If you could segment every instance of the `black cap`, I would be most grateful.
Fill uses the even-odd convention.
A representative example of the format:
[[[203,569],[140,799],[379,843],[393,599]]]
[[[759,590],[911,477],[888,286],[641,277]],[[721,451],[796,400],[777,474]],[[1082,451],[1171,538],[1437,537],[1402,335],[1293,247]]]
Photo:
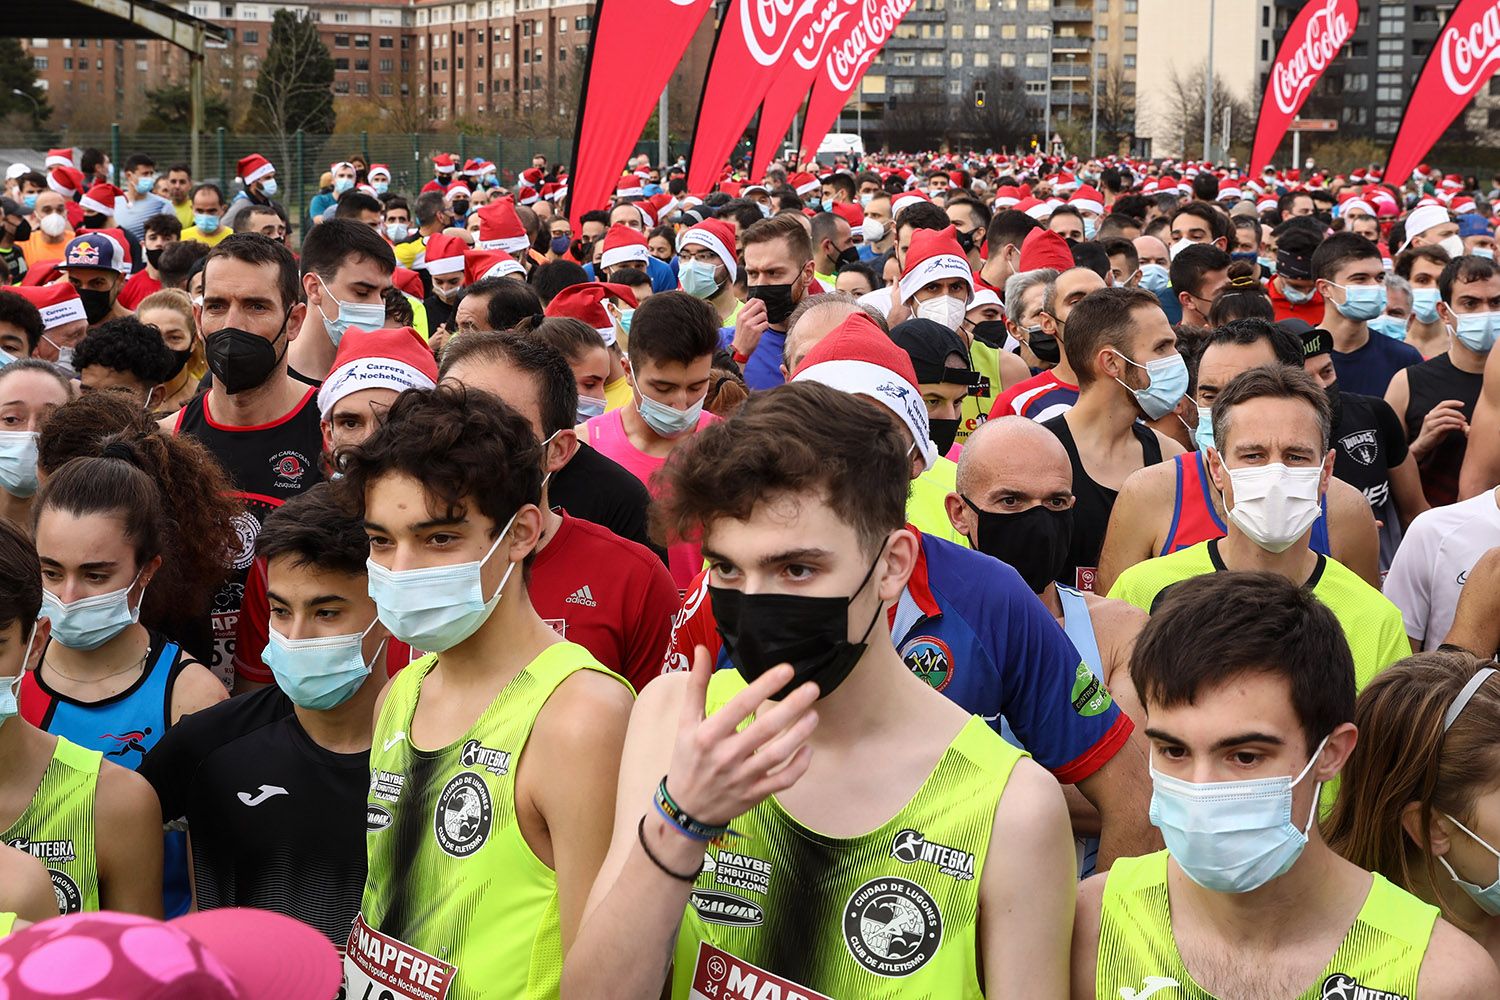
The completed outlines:
[[[1311,257],[1295,255],[1283,250],[1279,250],[1276,256],[1276,273],[1282,276],[1289,277],[1295,280],[1310,280],[1313,276],[1311,266]]]
[[[1297,337],[1301,344],[1304,359],[1332,352],[1332,337],[1330,332],[1321,328],[1316,328],[1306,321],[1299,318],[1291,317],[1279,321],[1275,324],[1279,330]]]
[[[987,380],[977,372],[970,370],[970,355],[967,346],[957,334],[942,324],[929,319],[917,318],[900,323],[890,331],[891,340],[909,356],[919,384],[950,383],[968,386],[972,395],[983,394],[987,387]],[[964,359],[964,368],[948,367],[947,359],[955,353]]]

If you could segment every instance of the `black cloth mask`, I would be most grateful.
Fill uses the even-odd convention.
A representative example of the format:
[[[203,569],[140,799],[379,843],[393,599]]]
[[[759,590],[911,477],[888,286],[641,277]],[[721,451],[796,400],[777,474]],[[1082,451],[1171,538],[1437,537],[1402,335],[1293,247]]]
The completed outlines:
[[[88,323],[91,326],[99,323],[107,317],[113,306],[114,302],[111,292],[107,291],[91,289],[78,289],[77,293],[82,301]]]
[[[768,322],[773,326],[780,326],[790,315],[797,305],[792,295],[793,283],[769,284],[748,286],[747,293],[748,299],[759,299],[765,303]]]
[[[949,419],[929,418],[929,436],[937,448],[937,455],[945,456],[953,446],[960,422],[957,418]]]
[[[977,517],[976,538],[971,539],[976,549],[1013,567],[1032,591],[1039,594],[1057,577],[1066,564],[1073,533],[1073,509],[1053,510],[1041,504],[1017,513],[999,513],[981,510],[968,497],[960,497]]]
[[[1007,334],[1006,323],[1002,320],[989,320],[976,323],[973,328],[973,336],[976,341],[992,348],[1001,349],[1006,342]]]
[[[1061,353],[1061,346],[1056,337],[1039,328],[1028,335],[1028,346],[1035,357],[1043,363],[1053,365],[1060,363]]]

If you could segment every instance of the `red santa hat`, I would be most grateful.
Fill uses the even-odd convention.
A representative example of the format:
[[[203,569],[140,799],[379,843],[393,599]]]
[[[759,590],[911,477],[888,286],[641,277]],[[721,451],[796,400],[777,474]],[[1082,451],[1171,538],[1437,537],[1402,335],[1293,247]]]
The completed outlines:
[[[392,177],[390,169],[386,164],[375,163],[371,165],[367,174],[369,180],[373,182],[378,177],[382,177],[389,182]]]
[[[799,172],[790,176],[788,183],[798,195],[802,196],[821,189],[821,183],[818,178],[809,173]]]
[[[1095,188],[1086,185],[1081,187],[1073,194],[1068,203],[1075,207],[1081,212],[1091,212],[1097,215],[1103,213],[1104,209],[1103,195]]]
[[[469,250],[464,253],[464,286],[471,285],[488,277],[502,277],[513,274],[521,276],[524,280],[525,272],[524,267],[513,257],[504,250]]]
[[[394,270],[392,276],[392,283],[398,290],[419,301],[424,297],[425,291],[419,274],[415,271],[398,265]]]
[[[115,214],[117,203],[124,199],[124,194],[119,188],[107,183],[96,183],[85,192],[79,202],[81,208],[89,212],[110,216]]]
[[[606,346],[613,346],[617,339],[617,331],[613,320],[604,305],[606,298],[620,299],[633,308],[638,304],[634,293],[629,287],[605,282],[586,282],[566,287],[557,294],[545,308],[545,315],[549,317],[564,317],[578,319],[597,331]]]
[[[1232,200],[1237,201],[1242,197],[1243,193],[1241,188],[1232,184],[1221,185],[1217,200],[1220,201],[1227,201]]]
[[[892,411],[910,432],[927,468],[932,468],[938,456],[936,445],[931,441],[926,405],[918,388],[917,377],[909,356],[863,312],[854,312],[809,351],[793,375],[793,381],[814,382],[842,391],[871,398]]]
[[[71,283],[64,281],[51,284],[36,286],[12,286],[0,290],[19,294],[40,311],[45,330],[49,330],[80,320],[86,321],[87,317],[82,301]]]
[[[471,198],[472,192],[467,183],[461,180],[455,180],[448,184],[444,191],[445,201],[450,202],[458,198]]]
[[[422,261],[418,266],[423,267],[433,276],[445,276],[464,271],[464,255],[467,245],[461,238],[439,232],[428,237]]]
[[[951,225],[942,230],[919,229],[912,233],[911,241],[905,255],[905,264],[898,285],[899,300],[906,303],[922,288],[933,281],[954,278],[963,279],[968,285],[971,297],[974,289],[973,273],[967,258],[957,242],[955,227]]]
[[[321,418],[327,420],[338,401],[353,393],[372,388],[386,388],[400,392],[410,389],[434,389],[438,379],[438,369],[431,350],[412,327],[368,331],[351,326],[341,338],[331,370],[319,389],[317,400]]]
[[[861,206],[855,202],[835,202],[828,209],[834,214],[845,220],[851,228],[857,230],[861,228],[865,218],[865,214]]]
[[[483,167],[483,160],[479,158],[470,158],[464,164],[461,173],[471,177],[479,175]]]
[[[1476,204],[1474,198],[1467,196],[1461,196],[1454,199],[1451,204],[1452,211],[1457,214],[1464,214],[1476,212]]]
[[[926,202],[930,203],[931,199],[923,192],[914,190],[900,194],[892,200],[892,215],[894,219],[906,208],[919,202]]]
[[[600,262],[601,267],[606,270],[626,261],[636,261],[647,262],[649,258],[648,243],[644,234],[636,230],[621,224],[616,224],[609,229],[605,236]]]
[[[66,199],[74,199],[83,188],[85,183],[83,175],[79,170],[70,166],[54,166],[47,176],[47,183],[50,189],[60,194]]]
[[[1019,191],[1016,186],[1007,185],[997,188],[994,204],[996,208],[1007,208],[1015,206],[1020,199]]]
[[[633,174],[628,174],[621,177],[617,184],[616,191],[616,197],[622,200],[626,199],[639,198],[643,195],[643,188],[639,177]]]
[[[59,167],[73,167],[73,153],[71,148],[57,148],[48,150],[44,162],[44,167],[48,168]]]
[[[253,153],[239,159],[237,167],[237,174],[244,185],[248,186],[275,172],[274,165],[262,155],[257,153]]]
[[[1066,241],[1056,233],[1045,229],[1036,229],[1027,234],[1023,242],[1017,272],[1022,273],[1047,268],[1063,271],[1070,269],[1074,266],[1073,257]]]
[[[737,262],[734,251],[735,239],[732,228],[726,223],[717,219],[707,219],[688,228],[679,235],[677,242],[677,248],[679,252],[687,245],[699,245],[707,248],[717,255],[733,276],[737,270]]]
[[[530,239],[516,211],[513,198],[507,197],[495,199],[478,209],[480,222],[476,248],[481,249],[500,249],[514,255],[524,254],[530,247]]]
[[[433,163],[435,172],[441,175],[448,175],[453,173],[455,169],[455,165],[454,160],[451,154],[443,153],[439,153],[433,156]]]
[[[1343,201],[1340,207],[1341,214],[1347,217],[1351,212],[1360,211],[1371,216],[1376,216],[1375,210],[1370,203],[1361,198],[1355,197],[1350,197]]]
[[[1257,211],[1263,213],[1272,211],[1276,209],[1279,203],[1277,198],[1269,194],[1257,200],[1256,205]]]

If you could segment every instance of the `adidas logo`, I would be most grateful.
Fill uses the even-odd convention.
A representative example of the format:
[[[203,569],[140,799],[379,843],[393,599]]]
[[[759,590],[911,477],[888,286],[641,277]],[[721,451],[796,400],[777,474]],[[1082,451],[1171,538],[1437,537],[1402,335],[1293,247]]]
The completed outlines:
[[[597,603],[592,594],[589,586],[585,585],[566,598],[565,603],[571,603],[589,607],[597,607]]]

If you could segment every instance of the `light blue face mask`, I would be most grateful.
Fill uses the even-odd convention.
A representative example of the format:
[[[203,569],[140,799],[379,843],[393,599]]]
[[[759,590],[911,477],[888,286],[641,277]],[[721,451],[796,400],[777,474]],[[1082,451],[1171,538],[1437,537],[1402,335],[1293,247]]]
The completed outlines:
[[[319,275],[318,280],[324,291],[338,306],[337,316],[331,319],[324,313],[321,305],[317,306],[320,316],[324,319],[325,327],[332,342],[337,347],[348,328],[353,327],[368,331],[382,329],[385,324],[385,302],[365,303],[353,303],[341,301],[335,298],[323,279]]]
[[[1387,304],[1387,293],[1383,284],[1350,286],[1329,283],[1345,293],[1345,302],[1334,304],[1337,311],[1346,318],[1356,321],[1367,321],[1376,317],[1385,311]]]
[[[1170,272],[1166,266],[1156,263],[1141,264],[1141,273],[1140,286],[1155,294],[1166,290],[1170,285]]]
[[[23,203],[28,212],[34,211],[38,197],[38,193],[31,193],[23,196]]]
[[[0,487],[13,496],[23,499],[33,496],[38,488],[37,461],[37,433],[28,431],[0,432]]]
[[[1382,314],[1368,321],[1368,326],[1371,331],[1395,340],[1404,340],[1406,333],[1406,324],[1403,319],[1386,314]]]
[[[1459,342],[1469,349],[1478,353],[1488,353],[1494,346],[1497,334],[1496,323],[1496,314],[1492,312],[1481,312],[1454,316],[1457,322],[1454,328],[1454,335]]]
[[[1491,916],[1500,916],[1500,869],[1494,882],[1484,887],[1462,880],[1444,856],[1438,856],[1439,861],[1447,871],[1453,881],[1462,888],[1483,911]],[[1473,840],[1499,859],[1500,852],[1449,814],[1444,813],[1445,817]]]
[[[1268,275],[1274,275],[1276,270],[1276,262],[1274,257],[1260,256],[1257,260],[1263,274]]]
[[[1196,783],[1161,774],[1150,764],[1153,792],[1149,813],[1150,821],[1161,831],[1169,853],[1186,875],[1197,884],[1211,891],[1241,893],[1255,890],[1288,871],[1303,851],[1319,800],[1316,786],[1306,824],[1300,829],[1292,823],[1293,789],[1310,771],[1326,743],[1326,736],[1299,775],[1235,781]]]
[[[1198,414],[1198,423],[1194,431],[1193,438],[1197,451],[1202,452],[1215,445],[1211,414],[1211,407],[1199,406],[1197,410]]]
[[[1145,369],[1151,382],[1143,389],[1133,389],[1120,380],[1115,380],[1133,394],[1148,418],[1152,420],[1159,419],[1174,409],[1187,392],[1190,378],[1185,362],[1177,353],[1140,365],[1121,353],[1115,352],[1130,365]]]
[[[337,177],[334,182],[334,193],[339,194],[344,193],[353,188],[355,179],[347,177]]]
[[[487,601],[483,595],[482,569],[506,537],[515,519],[514,513],[483,558],[474,561],[457,564],[398,571],[389,570],[369,558],[367,562],[369,596],[375,601],[379,619],[398,640],[424,652],[441,653],[463,642],[481,627],[493,611],[517,562],[510,562],[493,595]]]
[[[623,309],[618,311],[618,323],[622,332],[629,336],[635,310],[633,307],[629,309]]]
[[[384,181],[380,181],[378,182],[374,182],[373,187],[377,195],[381,195],[386,194],[389,190],[389,183]]]
[[[1488,248],[1475,248],[1468,253],[1472,256],[1480,257],[1492,261],[1495,259],[1495,250]]]
[[[605,412],[607,404],[606,400],[579,395],[576,413],[578,423],[582,423]]]
[[[718,266],[704,261],[691,260],[679,262],[679,276],[683,290],[694,297],[707,300],[719,291],[719,285],[715,278]]]
[[[206,235],[211,234],[217,231],[221,225],[221,221],[220,217],[215,215],[194,213],[193,218],[194,226],[202,233]]]
[[[1299,289],[1287,284],[1284,277],[1280,289],[1288,303],[1295,304],[1304,304],[1310,301],[1316,293],[1316,289]]]
[[[65,604],[44,588],[41,614],[51,621],[51,636],[67,648],[86,651],[97,649],[139,619],[140,605],[130,606],[129,595],[140,575],[139,572],[129,585],[118,590],[85,598]]]
[[[1438,316],[1437,307],[1440,300],[1440,291],[1435,288],[1422,288],[1412,290],[1413,313],[1418,321],[1425,324],[1430,324],[1436,321]]]
[[[19,714],[18,693],[29,662],[32,648],[38,630],[34,623],[17,674],[11,678],[0,679],[0,725]]]
[[[262,191],[268,197],[272,197],[276,195],[278,191],[278,185],[274,176],[266,179],[262,182]]]
[[[389,239],[394,243],[399,243],[405,241],[410,234],[409,227],[406,223],[391,223],[386,226],[386,233]]]
[[[696,428],[701,416],[706,396],[700,399],[686,410],[680,410],[652,399],[637,388],[638,410],[642,418],[655,433],[664,438],[673,438],[678,437]]]
[[[1097,224],[1096,220],[1084,216],[1082,220],[1085,241],[1093,240],[1097,231]]]
[[[156,177],[153,175],[138,177],[135,182],[135,189],[140,194],[147,194],[151,192],[156,182]]]
[[[363,632],[345,635],[292,640],[286,638],[274,628],[269,629],[267,644],[262,653],[262,660],[271,670],[279,687],[295,705],[314,711],[327,711],[344,703],[360,688],[371,671],[370,662],[378,659],[386,644],[384,640],[369,663],[363,658],[363,641],[375,624],[373,620]]]

